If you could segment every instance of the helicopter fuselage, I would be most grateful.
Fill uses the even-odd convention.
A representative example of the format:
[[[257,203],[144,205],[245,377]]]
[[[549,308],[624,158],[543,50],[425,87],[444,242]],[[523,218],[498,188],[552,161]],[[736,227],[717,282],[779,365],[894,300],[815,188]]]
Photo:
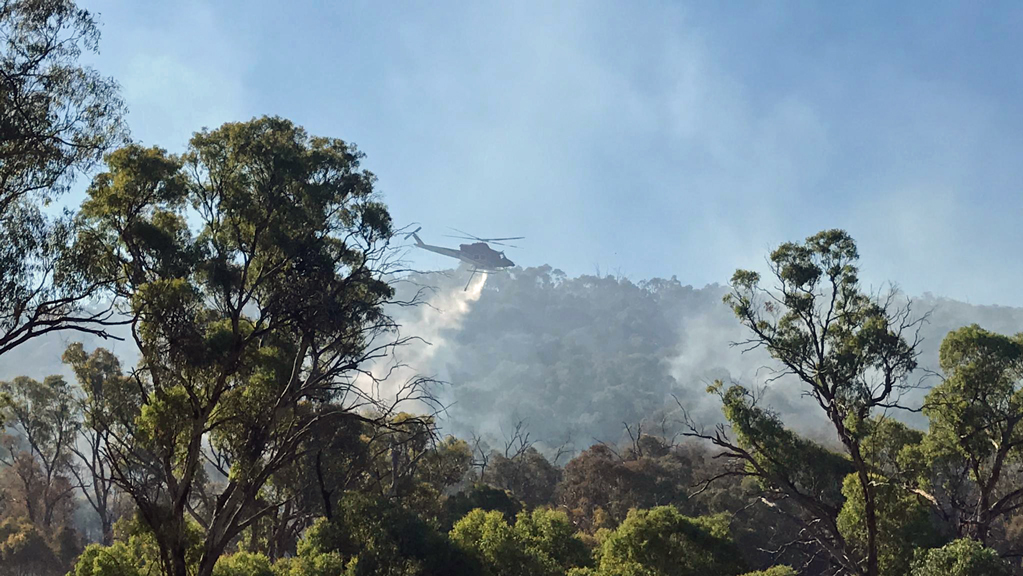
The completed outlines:
[[[507,258],[503,253],[495,250],[483,241],[471,244],[460,244],[458,249],[430,245],[423,243],[414,232],[412,236],[416,239],[416,246],[422,249],[460,260],[480,270],[496,270],[504,268],[513,267],[514,263]]]

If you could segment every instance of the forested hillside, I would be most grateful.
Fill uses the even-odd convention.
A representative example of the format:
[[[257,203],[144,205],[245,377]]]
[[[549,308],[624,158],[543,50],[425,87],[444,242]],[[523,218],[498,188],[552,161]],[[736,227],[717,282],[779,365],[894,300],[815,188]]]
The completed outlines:
[[[461,434],[483,432],[500,437],[525,420],[535,439],[556,446],[568,441],[582,449],[595,439],[615,442],[624,440],[623,423],[652,425],[675,406],[674,396],[685,400],[687,407],[709,425],[722,420],[721,407],[703,392],[714,379],[733,380],[749,386],[767,386],[765,399],[792,428],[811,434],[825,434],[821,415],[809,410],[797,383],[790,378],[774,380],[777,370],[766,353],[731,346],[748,338],[722,299],[729,292],[726,285],[690,286],[677,279],[632,280],[613,276],[570,278],[548,266],[490,275],[481,289],[462,292],[464,275],[454,271],[414,277],[397,287],[407,291],[430,285],[426,298],[431,308],[399,311],[395,316],[413,332],[427,335],[435,350],[420,345],[397,354],[417,369],[448,382],[441,395],[451,406],[443,418],[446,425]],[[939,346],[946,333],[974,322],[1006,335],[1023,331],[1023,309],[974,305],[925,295],[912,297],[913,314],[928,320],[921,327],[919,383],[926,388],[937,382]],[[926,390],[907,393],[906,403],[918,408]],[[919,426],[927,423],[917,415],[907,412],[898,416]]]
[[[688,408],[708,425],[722,421],[721,407],[703,392],[716,378],[765,388],[766,399],[790,426],[805,433],[827,435],[822,416],[808,410],[797,383],[786,377],[773,381],[775,367],[762,351],[745,352],[732,344],[746,337],[722,299],[729,289],[721,284],[695,288],[673,279],[635,280],[611,276],[570,278],[552,267],[544,266],[491,275],[464,292],[464,269],[406,276],[394,284],[401,300],[419,293],[424,305],[390,309],[406,333],[423,338],[400,349],[385,363],[406,362],[409,368],[389,378],[394,383],[415,372],[441,379],[437,392],[447,409],[437,417],[445,431],[468,437],[476,432],[498,442],[522,422],[545,450],[570,445],[580,450],[597,440],[615,442],[626,440],[623,423],[652,425],[676,408],[674,397],[684,398]],[[939,382],[938,345],[947,332],[975,323],[1002,334],[1023,332],[1023,309],[969,304],[928,295],[911,297],[915,314],[928,319],[921,327],[920,390],[908,393],[905,403],[919,407],[927,388]],[[62,333],[35,340],[15,354],[0,358],[0,378],[71,373],[58,359],[67,345],[76,340],[110,349],[130,365],[138,353],[125,328],[110,330],[124,341]],[[925,418],[906,411],[895,416],[917,426],[926,426]]]

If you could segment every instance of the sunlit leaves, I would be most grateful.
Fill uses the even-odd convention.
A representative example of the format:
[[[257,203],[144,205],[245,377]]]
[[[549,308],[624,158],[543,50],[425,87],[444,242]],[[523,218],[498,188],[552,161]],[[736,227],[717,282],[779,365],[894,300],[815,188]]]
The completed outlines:
[[[489,576],[560,576],[571,568],[586,566],[590,561],[584,544],[575,534],[574,528],[563,512],[543,509],[536,509],[531,512],[519,512],[513,525],[509,524],[500,512],[475,509],[456,523],[450,534],[451,539],[455,544],[479,558],[485,569],[483,573]]]
[[[939,548],[916,551],[911,576],[974,576],[982,574],[986,576],[1007,576],[1013,572],[1008,563],[1000,557],[996,551],[985,547],[975,540],[959,539]]]
[[[575,573],[597,576],[628,575],[643,576],[701,576],[707,574],[727,576],[744,572],[739,553],[727,535],[727,520],[723,518],[689,518],[682,515],[677,509],[665,506],[651,509],[631,511],[625,521],[605,539],[597,552],[597,566],[595,570]]]
[[[908,572],[914,549],[939,545],[942,541],[931,519],[927,503],[918,495],[879,475],[871,475],[876,488],[874,494],[878,512],[879,560],[880,575],[889,576],[902,576]],[[842,490],[846,500],[838,519],[839,529],[848,541],[865,556],[867,537],[864,514],[865,506],[863,491],[856,477],[851,475],[844,480]]]
[[[809,496],[829,506],[837,508],[841,505],[842,497],[839,491],[842,479],[852,471],[852,465],[847,458],[801,437],[785,427],[776,415],[756,405],[753,396],[742,386],[732,385],[723,393],[722,400],[724,414],[736,436],[736,441],[750,456],[749,473],[758,478],[765,487],[784,487]]]

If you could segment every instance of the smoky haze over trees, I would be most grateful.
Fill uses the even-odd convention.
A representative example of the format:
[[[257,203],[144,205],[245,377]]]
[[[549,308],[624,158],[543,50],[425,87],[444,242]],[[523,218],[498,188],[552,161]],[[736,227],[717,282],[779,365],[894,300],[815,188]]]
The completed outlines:
[[[446,431],[462,435],[486,434],[494,443],[511,434],[517,422],[525,421],[534,439],[552,450],[568,441],[581,450],[595,440],[618,441],[624,438],[622,422],[659,426],[661,417],[676,408],[674,396],[685,401],[689,410],[709,424],[722,418],[719,408],[703,389],[717,379],[765,387],[765,399],[794,427],[812,435],[827,435],[823,419],[805,410],[807,405],[791,378],[775,375],[763,350],[748,351],[731,345],[746,338],[730,310],[720,302],[730,289],[725,285],[690,286],[677,279],[634,280],[610,275],[569,278],[550,266],[522,268],[506,274],[491,274],[477,291],[463,292],[465,270],[413,275],[395,285],[398,300],[411,297],[427,286],[421,297],[429,306],[391,310],[405,334],[422,337],[429,345],[413,341],[385,363],[408,363],[409,370],[438,378],[446,384],[437,390],[447,410],[438,417]],[[979,306],[926,294],[912,299],[913,310],[929,316],[920,328],[918,383],[926,387],[938,382],[939,351],[943,336],[952,330],[975,323],[1001,334],[1013,334],[1023,329],[1023,309],[998,306]],[[68,343],[82,338],[56,333],[21,349],[16,357],[0,357],[0,379],[29,374],[38,379],[55,373],[73,375],[58,359]],[[114,342],[93,338],[90,345],[111,347],[129,363],[138,355],[131,342]],[[903,403],[918,408],[927,389],[908,391]],[[920,427],[927,424],[921,414],[904,412],[895,416]],[[112,327],[111,334],[127,334],[121,327]]]
[[[645,421],[650,429],[659,425],[661,415],[675,408],[675,395],[708,424],[721,419],[720,409],[703,390],[716,379],[766,387],[765,399],[791,426],[813,435],[827,433],[820,416],[806,410],[807,402],[791,377],[778,376],[765,351],[731,346],[748,338],[722,300],[730,288],[719,284],[693,288],[677,278],[640,281],[608,275],[570,278],[548,265],[489,276],[479,294],[462,294],[458,270],[419,276],[416,282],[436,287],[426,299],[439,310],[409,310],[395,316],[410,332],[437,334],[431,354],[419,354],[424,347],[398,353],[420,370],[447,382],[440,395],[448,405],[444,423],[457,433],[485,432],[499,439],[511,433],[517,421],[526,420],[535,439],[554,448],[569,439],[583,449],[595,439],[614,442],[623,439],[622,422],[634,424]],[[927,372],[939,370],[938,350],[945,333],[974,322],[1000,333],[1013,334],[1023,328],[1023,309],[975,305],[924,295],[912,300],[913,311],[929,317],[920,327],[920,368],[914,383],[929,386],[938,381]],[[903,402],[918,409],[926,390],[909,390]],[[897,417],[919,424],[924,421],[918,414],[904,412]]]

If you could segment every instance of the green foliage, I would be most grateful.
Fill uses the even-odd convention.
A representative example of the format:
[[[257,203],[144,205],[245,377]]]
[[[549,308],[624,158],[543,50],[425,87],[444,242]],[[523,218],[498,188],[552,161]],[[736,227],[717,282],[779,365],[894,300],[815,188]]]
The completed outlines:
[[[74,505],[70,478],[73,474],[71,457],[80,421],[72,387],[61,376],[49,376],[41,382],[25,377],[18,377],[9,382],[0,382],[0,423],[8,423],[24,438],[25,449],[17,448],[13,442],[6,442],[7,457],[0,453],[0,463],[10,466],[21,482],[22,493],[20,499],[30,520],[36,523],[51,537],[70,520]]]
[[[106,156],[107,170],[95,177],[79,215],[77,248],[88,279],[107,288],[117,304],[129,306],[137,321],[131,326],[142,357],[133,379],[138,395],[103,400],[112,404],[99,411],[111,417],[107,453],[116,456],[117,482],[130,494],[163,550],[168,573],[184,576],[183,547],[187,498],[200,490],[203,462],[216,462],[228,478],[221,490],[232,495],[207,508],[206,549],[197,569],[199,576],[210,576],[218,554],[241,533],[273,477],[297,463],[303,445],[321,421],[339,420],[349,412],[354,372],[369,353],[368,344],[394,328],[381,307],[394,294],[385,277],[387,245],[393,230],[386,208],[374,198],[372,174],[360,169],[361,154],[350,143],[312,136],[284,119],[265,117],[195,133],[183,157],[168,155],[165,150],[131,145]]]
[[[566,464],[559,490],[559,502],[568,508],[577,522],[586,529],[594,530],[603,526],[614,526],[624,520],[630,509],[663,505],[686,506],[688,494],[693,483],[693,461],[689,454],[652,436],[644,435],[637,440],[637,445],[617,454],[609,447],[602,444],[595,445],[584,451]]]
[[[36,337],[59,330],[73,329],[100,334],[108,314],[86,311],[84,305],[96,291],[96,286],[83,283],[66,248],[73,233],[67,218],[51,218],[44,213],[43,206],[67,191],[76,176],[91,169],[106,150],[120,142],[126,133],[122,121],[125,110],[114,81],[79,63],[82,53],[96,51],[99,33],[95,16],[69,0],[10,0],[0,4],[0,121],[0,275],[0,356]]]
[[[61,560],[51,546],[45,534],[36,528],[31,522],[24,518],[16,519],[10,518],[0,522],[0,576],[22,576],[28,574],[43,576],[55,576],[64,572]]]
[[[1013,337],[992,333],[973,325],[949,333],[941,345],[941,366],[948,377],[928,394],[924,411],[931,423],[931,435],[947,437],[953,435],[957,440],[954,444],[963,456],[969,455],[980,461],[993,456],[1006,434],[1008,443],[1018,446],[1023,440],[1023,427],[1017,431],[1012,415],[1018,414],[1023,407],[1023,393],[1018,386],[1023,374],[1023,334]]]
[[[213,570],[213,576],[275,576],[269,561],[264,554],[245,552],[237,552],[219,558]]]
[[[485,569],[484,573],[493,576],[553,576],[564,574],[569,569],[584,566],[589,563],[587,549],[583,542],[575,536],[575,530],[564,513],[545,509],[536,509],[531,512],[519,512],[514,525],[510,525],[502,514],[496,511],[487,512],[478,509],[471,512],[454,525],[449,537],[455,544],[479,558]]]
[[[118,96],[116,82],[77,62],[84,51],[96,51],[99,37],[98,24],[92,14],[67,0],[45,2],[16,0],[2,4],[0,11],[0,29],[3,40],[0,44],[0,73],[5,79],[4,89],[0,94],[0,157],[7,159],[0,168],[0,181],[5,182],[0,197],[0,207],[6,207],[12,195],[32,192],[47,197],[62,192],[69,183],[71,170],[86,170],[99,159],[103,151],[123,136],[121,123],[124,107]]]
[[[732,278],[732,292],[723,299],[750,333],[749,346],[762,347],[781,365],[783,371],[797,378],[828,419],[847,454],[863,494],[865,539],[858,551],[862,560],[825,542],[843,542],[835,532],[835,498],[818,494],[839,485],[835,482],[801,487],[788,481],[789,475],[803,473],[790,462],[764,472],[764,464],[741,448],[759,442],[763,432],[789,446],[795,444],[769,429],[779,427],[759,417],[749,424],[768,424],[768,430],[758,430],[748,424],[737,448],[719,435],[711,440],[730,450],[732,457],[746,461],[773,488],[792,498],[815,526],[816,538],[844,570],[878,576],[880,536],[876,489],[870,478],[873,468],[863,451],[863,439],[869,435],[874,410],[896,404],[910,374],[917,366],[919,340],[908,341],[904,336],[912,333],[921,320],[912,316],[909,306],[897,306],[898,296],[894,289],[883,295],[870,295],[860,288],[857,263],[859,257],[855,242],[845,231],[824,230],[800,243],[784,243],[770,254],[771,273],[778,285],[768,288],[761,286],[760,274],[739,269]],[[749,402],[742,400],[745,390],[733,388],[722,394],[729,422],[743,422]],[[728,414],[733,406],[741,410]]]
[[[139,390],[123,373],[119,359],[112,352],[99,347],[91,353],[86,353],[81,343],[72,343],[64,352],[62,359],[74,372],[83,396],[77,403],[81,413],[82,423],[78,441],[85,449],[75,451],[86,471],[76,476],[84,482],[82,488],[85,498],[99,518],[103,544],[109,547],[113,542],[113,526],[117,513],[117,504],[122,501],[114,484],[114,478],[110,460],[103,455],[103,444],[112,427],[120,423],[134,422],[135,408],[141,404]]]
[[[426,576],[448,574],[472,574],[476,569],[473,561],[427,523],[409,511],[386,501],[351,493],[341,500],[334,521],[318,520],[308,531],[299,545],[297,559],[286,562],[280,570],[289,575],[319,574],[318,570],[345,565],[345,576]]]
[[[958,539],[940,548],[917,551],[910,576],[1009,576],[1012,572],[1008,563],[1001,559],[996,551],[985,547],[977,541],[970,539]]]
[[[552,502],[556,488],[561,477],[561,471],[553,465],[538,451],[532,446],[510,458],[496,452],[492,454],[487,472],[487,481],[495,486],[509,491],[528,507],[536,507]]]
[[[517,500],[506,490],[499,489],[485,484],[475,484],[465,490],[448,497],[444,501],[444,507],[442,527],[450,530],[456,522],[475,509],[500,512],[506,521],[512,521],[522,508],[521,502]]]
[[[824,409],[833,408],[831,417],[836,425],[846,424],[851,439],[859,434],[857,424],[869,417],[871,408],[889,397],[903,378],[916,368],[916,348],[901,336],[905,323],[911,321],[900,311],[888,309],[887,302],[878,302],[862,292],[859,285],[856,244],[848,234],[840,230],[827,230],[807,238],[804,244],[784,243],[770,255],[773,274],[781,284],[777,299],[761,287],[759,274],[738,270],[732,278],[733,291],[724,299],[740,320],[753,334],[753,339],[765,345],[769,353],[803,381]],[[868,375],[876,370],[882,378],[875,382]]]
[[[658,507],[653,509],[631,511],[625,521],[605,539],[597,552],[598,566],[591,571],[576,573],[597,576],[701,576],[709,574],[724,576],[742,574],[741,556],[727,534],[727,520],[722,517],[712,518],[688,518],[672,507]]]
[[[874,418],[865,422],[866,435],[862,444],[863,455],[876,471],[885,475],[890,481],[910,484],[920,476],[921,468],[918,453],[925,435],[921,431],[913,429],[892,418]]]
[[[76,576],[143,576],[148,573],[142,569],[144,565],[130,545],[124,542],[116,542],[109,546],[105,546],[98,544],[89,544],[78,558],[72,574]]]
[[[942,343],[940,353],[941,366],[947,377],[928,394],[924,408],[930,423],[930,430],[917,453],[922,487],[930,492],[937,505],[959,517],[959,524],[954,527],[959,536],[971,536],[986,544],[993,524],[1023,503],[1023,492],[1010,472],[1023,462],[1023,428],[1020,424],[1023,411],[1023,334],[1011,337],[987,331],[974,324],[949,333]]]
[[[456,523],[450,533],[451,540],[464,550],[477,556],[486,568],[486,574],[493,576],[523,576],[536,573],[543,574],[550,574],[549,567],[543,565],[542,559],[532,557],[517,540],[514,528],[506,521],[501,513],[493,511],[474,510]]]
[[[517,540],[522,543],[527,553],[534,557],[542,559],[543,565],[551,567],[552,571],[565,570],[574,567],[584,566],[590,563],[589,551],[576,534],[576,530],[564,512],[542,508],[536,508],[529,512],[522,511],[517,515],[514,530]]]
[[[777,415],[756,405],[755,399],[746,388],[739,385],[732,385],[721,395],[724,414],[736,436],[736,443],[751,456],[747,464],[748,472],[757,478],[766,486],[784,485],[827,505],[838,508],[844,499],[839,491],[843,480],[853,469],[847,458],[804,438],[785,428]]]
[[[879,546],[878,553],[880,574],[887,576],[900,576],[908,572],[914,549],[939,545],[941,540],[931,520],[929,508],[920,496],[879,476],[873,476],[877,509]],[[838,517],[838,529],[857,552],[863,554],[867,536],[864,515],[864,496],[858,480],[854,475],[849,475],[843,484],[843,491],[846,501]]]
[[[114,525],[115,541],[109,546],[90,544],[77,559],[72,572],[73,576],[151,576],[162,573],[160,549],[154,534],[144,521],[136,516],[123,518]],[[203,530],[194,522],[190,522],[186,525],[185,546],[185,564],[192,570],[198,564],[202,551]]]
[[[763,570],[745,573],[741,576],[798,576],[797,572],[789,566],[783,566],[776,566]]]
[[[348,576],[358,565],[349,562],[347,570],[345,560],[336,551],[296,557],[285,558],[278,561],[273,565],[274,576]]]
[[[448,436],[438,442],[434,449],[429,451],[418,465],[417,474],[421,480],[437,490],[442,490],[460,483],[465,477],[470,468],[473,457],[471,448],[466,441],[452,436]]]
[[[468,444],[464,441],[449,436],[436,443],[436,423],[432,417],[426,417],[402,412],[386,418],[386,425],[374,429],[369,449],[376,456],[368,461],[368,468],[364,473],[367,478],[366,491],[377,493],[381,497],[396,499],[425,518],[436,519],[442,514],[440,503],[441,494],[450,487],[461,482],[468,472],[472,456]]]

